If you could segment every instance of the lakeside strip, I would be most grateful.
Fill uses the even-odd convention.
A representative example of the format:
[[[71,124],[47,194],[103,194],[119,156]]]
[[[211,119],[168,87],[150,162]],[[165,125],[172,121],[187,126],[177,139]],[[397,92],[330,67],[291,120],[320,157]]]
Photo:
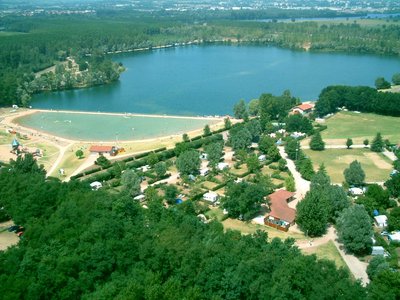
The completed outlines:
[[[38,113],[46,113],[80,115],[92,115],[118,117],[122,117],[125,119],[144,118],[149,119],[153,118],[162,119],[179,119],[186,120],[209,121],[215,124],[209,124],[214,128],[222,125],[224,117],[208,116],[186,116],[158,115],[130,113],[93,112],[73,111],[56,110],[34,109],[30,109],[28,110],[24,110],[12,111],[6,115],[1,122],[5,128],[14,129],[24,134],[39,136],[47,140],[50,140],[58,143],[62,141],[65,143],[77,142],[90,143],[102,142],[103,143],[115,143],[114,138],[104,138],[100,139],[83,137],[82,139],[58,134],[57,132],[45,130],[44,128],[39,128],[22,124],[18,120],[21,118]],[[158,140],[170,139],[177,136],[184,131],[178,130],[174,133],[162,134],[156,136],[127,139],[121,138],[118,142],[148,142]],[[196,135],[201,134],[202,128],[191,129],[186,132],[191,135]],[[235,118],[231,120],[235,123]]]
[[[126,113],[116,112],[99,112],[83,111],[63,110],[59,110],[37,109],[30,109],[31,113],[23,114],[26,115],[37,112],[54,113],[59,113],[78,114],[101,115],[117,116],[130,117],[136,117],[159,118],[167,118],[180,119],[203,120],[213,120],[218,121],[222,120],[226,117],[233,118],[229,115],[221,116],[187,116],[177,115],[155,114],[133,113],[124,112]]]

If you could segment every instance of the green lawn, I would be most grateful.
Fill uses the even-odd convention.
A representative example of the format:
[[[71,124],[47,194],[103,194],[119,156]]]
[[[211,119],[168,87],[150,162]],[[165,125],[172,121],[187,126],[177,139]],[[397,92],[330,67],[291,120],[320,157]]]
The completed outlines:
[[[393,117],[367,113],[362,113],[358,114],[353,112],[339,112],[332,117],[326,120],[327,129],[322,132],[322,136],[324,140],[329,139],[343,140],[343,146],[345,139],[349,138],[353,139],[354,144],[362,144],[364,139],[369,139],[371,143],[377,132],[381,133],[384,139],[389,139],[392,143],[396,143],[400,142],[400,117]]]
[[[352,161],[357,160],[361,163],[361,165],[366,174],[366,182],[381,182],[387,180],[392,169],[391,161],[382,154],[373,152],[368,149],[330,149],[322,151],[313,151],[307,149],[303,151],[310,157],[316,170],[320,164],[324,163],[328,173],[330,176],[333,183],[340,183],[344,181],[343,171],[347,168]]]
[[[342,267],[346,269],[348,269],[347,265],[346,264],[342,258],[339,252],[333,242],[334,241],[329,241],[325,244],[323,244],[317,247],[308,248],[302,249],[302,252],[306,254],[314,254],[316,255],[318,259],[325,259],[330,260],[334,262],[338,268]]]

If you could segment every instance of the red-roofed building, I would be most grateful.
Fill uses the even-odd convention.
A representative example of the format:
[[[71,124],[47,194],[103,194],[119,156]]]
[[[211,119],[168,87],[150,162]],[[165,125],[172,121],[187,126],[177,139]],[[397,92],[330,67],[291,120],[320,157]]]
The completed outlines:
[[[270,203],[270,211],[264,219],[264,224],[276,228],[283,231],[287,231],[290,225],[294,224],[296,213],[296,211],[288,206],[288,202],[292,201],[295,193],[290,192],[282,189],[273,193],[268,196]]]
[[[114,146],[108,146],[92,145],[89,150],[92,153],[96,153],[101,154],[110,153],[108,154],[113,155],[114,154],[116,150]]]
[[[314,108],[314,104],[308,103],[304,103],[302,104],[297,106],[292,109],[292,114],[297,114],[306,115],[312,112],[313,108]]]

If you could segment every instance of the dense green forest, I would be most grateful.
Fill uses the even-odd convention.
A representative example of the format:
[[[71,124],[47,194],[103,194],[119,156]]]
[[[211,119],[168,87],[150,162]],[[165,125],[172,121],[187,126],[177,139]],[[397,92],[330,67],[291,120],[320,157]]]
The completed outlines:
[[[368,112],[393,116],[400,116],[400,94],[396,93],[380,92],[373,88],[361,86],[356,87],[348,86],[329,86],[322,90],[315,107],[316,114],[320,116],[324,116],[330,113],[337,112],[339,108],[345,107],[350,110],[354,110],[362,112]]]
[[[337,270],[333,262],[302,255],[292,240],[273,239],[269,242],[265,233],[243,236],[237,231],[225,231],[219,222],[203,223],[196,217],[198,210],[196,203],[190,201],[167,209],[161,204],[162,200],[155,193],[148,202],[148,209],[143,208],[127,194],[111,194],[100,191],[91,191],[88,186],[78,182],[63,183],[50,178],[46,179],[43,169],[38,167],[32,156],[28,155],[23,159],[19,159],[0,171],[0,192],[4,208],[16,223],[24,226],[26,230],[18,245],[0,254],[0,291],[2,299],[217,299],[363,299],[367,297],[365,289],[351,279],[347,270],[341,269]]]
[[[188,16],[184,16],[157,19],[153,15],[139,16],[124,15],[121,11],[103,15],[82,17],[73,16],[65,17],[5,17],[0,20],[0,27],[5,29],[5,34],[0,33],[0,105],[20,104],[27,105],[32,94],[45,90],[66,89],[107,83],[118,79],[121,70],[117,64],[112,64],[107,53],[159,46],[194,41],[201,43],[214,42],[236,42],[272,45],[300,50],[306,47],[316,51],[342,51],[356,53],[371,53],[389,55],[400,55],[400,25],[394,21],[377,26],[362,26],[358,24],[333,24],[329,25],[312,22],[258,22],[225,20],[221,19],[198,22]],[[43,77],[35,80],[34,73],[49,67],[66,61],[67,57],[74,59],[82,72],[81,77],[68,75],[68,68],[53,78]]]

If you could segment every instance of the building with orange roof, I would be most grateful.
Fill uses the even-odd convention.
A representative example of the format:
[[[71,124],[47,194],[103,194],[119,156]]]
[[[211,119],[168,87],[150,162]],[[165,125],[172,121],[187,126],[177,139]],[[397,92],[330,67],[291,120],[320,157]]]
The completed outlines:
[[[287,231],[290,226],[294,224],[295,219],[296,215],[296,211],[288,206],[288,202],[292,201],[295,193],[291,192],[282,189],[277,191],[276,191],[268,196],[270,204],[270,211],[264,219],[264,224],[276,228],[283,231]]]
[[[302,104],[297,106],[293,108],[291,113],[293,114],[297,114],[306,115],[312,112],[313,108],[314,108],[314,104],[310,103],[302,103]]]

